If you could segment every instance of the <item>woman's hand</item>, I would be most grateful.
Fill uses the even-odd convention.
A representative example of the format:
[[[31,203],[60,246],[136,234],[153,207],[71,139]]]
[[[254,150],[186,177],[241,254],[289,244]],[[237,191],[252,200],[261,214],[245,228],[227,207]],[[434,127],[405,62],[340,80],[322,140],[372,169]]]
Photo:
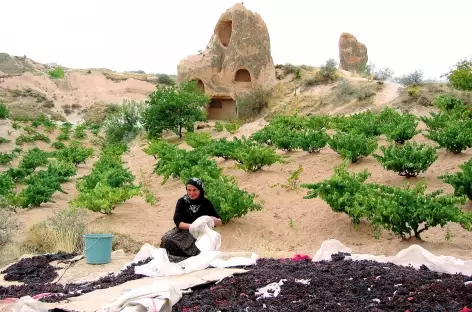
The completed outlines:
[[[221,219],[217,218],[212,216],[211,218],[212,218],[215,224],[215,228],[217,226],[221,226],[222,224],[222,223]]]

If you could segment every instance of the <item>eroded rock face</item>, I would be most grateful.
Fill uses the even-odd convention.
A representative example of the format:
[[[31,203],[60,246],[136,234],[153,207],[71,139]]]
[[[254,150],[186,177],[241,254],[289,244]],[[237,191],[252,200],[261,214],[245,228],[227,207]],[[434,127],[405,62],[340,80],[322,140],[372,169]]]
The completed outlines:
[[[206,48],[201,54],[188,56],[179,62],[177,82],[192,80],[197,80],[200,87],[204,89],[205,93],[211,96],[213,100],[209,109],[219,109],[220,112],[214,114],[217,119],[231,119],[227,114],[235,114],[236,108],[234,101],[237,95],[257,87],[271,88],[276,84],[275,69],[271,54],[269,33],[265,23],[259,15],[248,10],[241,4],[236,4],[221,15],[210,40]],[[228,117],[224,118],[222,114]]]
[[[339,40],[339,50],[340,68],[347,71],[356,72],[362,71],[365,67],[368,61],[367,49],[365,45],[357,41],[356,37],[351,34],[347,33],[342,33]]]

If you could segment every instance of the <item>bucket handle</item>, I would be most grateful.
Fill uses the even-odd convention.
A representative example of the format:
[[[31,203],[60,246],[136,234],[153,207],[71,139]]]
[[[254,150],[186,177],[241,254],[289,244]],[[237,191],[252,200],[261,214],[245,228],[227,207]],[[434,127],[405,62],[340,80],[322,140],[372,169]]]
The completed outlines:
[[[95,242],[90,245],[90,246],[83,251],[86,252],[87,251],[94,246],[102,237],[98,237],[95,241]]]

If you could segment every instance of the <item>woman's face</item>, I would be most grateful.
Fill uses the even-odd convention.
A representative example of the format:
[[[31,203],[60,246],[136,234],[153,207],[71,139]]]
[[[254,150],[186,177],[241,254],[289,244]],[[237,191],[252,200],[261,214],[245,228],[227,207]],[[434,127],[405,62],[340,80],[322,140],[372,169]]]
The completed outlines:
[[[188,195],[190,199],[194,200],[197,199],[200,194],[200,190],[194,186],[192,185],[187,185],[186,190],[187,188],[187,195]]]

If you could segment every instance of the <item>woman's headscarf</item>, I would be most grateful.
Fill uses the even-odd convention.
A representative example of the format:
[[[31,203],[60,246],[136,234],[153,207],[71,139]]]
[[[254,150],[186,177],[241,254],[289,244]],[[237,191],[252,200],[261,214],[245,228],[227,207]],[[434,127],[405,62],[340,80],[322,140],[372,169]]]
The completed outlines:
[[[189,204],[189,211],[194,214],[197,213],[200,208],[202,200],[203,199],[205,195],[203,183],[200,179],[194,177],[190,179],[186,182],[185,186],[190,185],[191,185],[197,188],[200,192],[199,196],[195,199],[193,200],[187,195],[189,194],[185,194],[184,198],[185,202]]]

